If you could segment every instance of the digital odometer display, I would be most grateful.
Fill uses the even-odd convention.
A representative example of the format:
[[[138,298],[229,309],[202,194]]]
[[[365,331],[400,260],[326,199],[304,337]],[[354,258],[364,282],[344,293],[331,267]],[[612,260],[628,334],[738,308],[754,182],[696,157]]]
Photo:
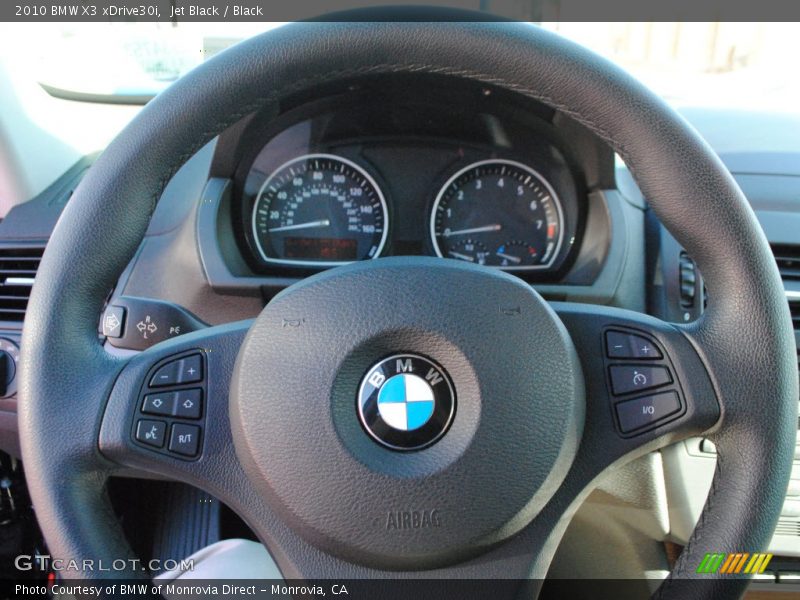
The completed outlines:
[[[353,261],[357,259],[357,252],[358,244],[356,239],[325,238],[287,237],[284,240],[284,251],[286,258],[297,259],[317,259],[336,261]]]
[[[439,256],[512,270],[548,268],[558,255],[563,238],[564,220],[560,201],[552,186],[537,172],[524,164],[508,160],[496,159],[475,163],[456,172],[443,186],[436,198],[430,219],[430,230],[434,249]]]
[[[383,195],[375,181],[363,168],[344,158],[326,154],[309,154],[294,159],[277,168],[261,186],[254,205],[252,224],[255,243],[261,257],[268,262],[309,266],[318,265],[325,266],[378,257],[385,243],[388,223],[387,205]]]

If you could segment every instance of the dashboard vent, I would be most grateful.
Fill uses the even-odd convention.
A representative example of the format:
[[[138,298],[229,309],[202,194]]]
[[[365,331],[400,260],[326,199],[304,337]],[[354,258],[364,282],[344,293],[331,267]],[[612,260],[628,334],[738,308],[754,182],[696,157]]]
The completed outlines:
[[[776,535],[793,536],[800,537],[800,521],[796,521],[791,519],[781,518],[778,522],[775,532]]]
[[[694,262],[685,251],[681,251],[679,257],[680,304],[682,308],[692,308],[695,304],[697,273],[696,266]]]
[[[787,290],[786,293],[795,335],[800,331],[800,298],[796,292],[791,289],[797,289],[797,284],[787,286],[785,282],[794,281],[800,281],[800,246],[794,245],[780,245],[776,244],[772,246],[772,251],[782,279]],[[798,349],[797,357],[798,359],[798,368],[800,371],[800,349]],[[797,522],[798,532],[796,535],[800,536],[800,521]],[[800,417],[798,417],[798,429],[800,432]],[[800,435],[798,438],[798,445],[800,445]]]
[[[773,245],[772,250],[781,276],[784,281],[800,281],[800,246],[788,245]]]
[[[800,371],[800,349],[798,349],[797,352],[798,368],[799,373]],[[800,433],[800,406],[799,404],[798,409],[799,409],[798,413],[798,430]],[[792,318],[794,323],[795,323],[795,327],[797,327],[797,323],[795,321],[795,318],[793,313]],[[800,446],[800,436],[799,434],[797,441],[798,446]],[[791,308],[791,304],[790,302],[790,306]]]
[[[784,282],[800,282],[800,245],[778,244],[773,244],[772,251],[781,277]],[[788,291],[787,296],[793,324],[795,330],[800,330],[800,299],[796,291]],[[789,290],[797,289],[797,284],[786,286]]]
[[[33,283],[44,249],[43,247],[31,247],[0,248],[0,321],[23,322],[24,316]]]

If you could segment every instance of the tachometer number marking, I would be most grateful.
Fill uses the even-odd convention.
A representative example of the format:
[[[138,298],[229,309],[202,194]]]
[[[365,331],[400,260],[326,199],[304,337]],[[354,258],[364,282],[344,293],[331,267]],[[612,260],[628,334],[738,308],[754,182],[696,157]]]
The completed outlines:
[[[562,245],[564,218],[560,201],[554,189],[540,174],[528,166],[511,160],[493,159],[471,164],[455,173],[445,184],[436,197],[430,219],[430,236],[437,255],[513,270],[550,268],[557,256]],[[471,249],[480,245],[480,250],[465,250],[466,235]]]

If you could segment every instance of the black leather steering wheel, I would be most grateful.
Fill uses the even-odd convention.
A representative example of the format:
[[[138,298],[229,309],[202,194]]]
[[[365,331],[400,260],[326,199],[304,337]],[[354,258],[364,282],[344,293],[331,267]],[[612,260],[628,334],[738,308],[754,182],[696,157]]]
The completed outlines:
[[[242,43],[203,64],[154,99],[103,153],[80,184],[51,237],[30,298],[22,343],[19,427],[30,492],[52,556],[82,559],[133,558],[104,490],[108,476],[130,466],[202,487],[236,510],[258,534],[288,578],[373,577],[543,578],[568,520],[605,470],[689,436],[708,435],[718,447],[718,466],[701,520],[659,596],[681,597],[690,577],[706,580],[691,587],[691,598],[730,598],[744,590],[744,579],[694,573],[705,552],[761,551],[771,538],[787,486],[795,443],[798,383],[792,326],[776,265],[753,213],[726,169],[696,133],[657,97],[612,64],[559,37],[529,25],[477,23],[295,23]],[[586,125],[622,155],[655,213],[698,263],[712,299],[701,320],[681,327],[626,310],[544,301],[532,289],[506,274],[450,261],[420,258],[377,259],[312,276],[277,296],[256,320],[213,327],[165,342],[127,360],[108,355],[97,338],[97,321],[107,293],[136,252],[165,183],[193,153],[228,126],[270,101],[329,81],[393,73],[423,73],[474,80],[540,100]],[[458,393],[458,408],[451,428],[438,444],[413,454],[379,448],[360,430],[354,406],[357,383],[371,364],[392,352],[418,352],[434,359],[448,372]],[[167,357],[199,348],[204,352],[207,393],[201,458],[190,462],[148,450],[132,440],[134,413],[151,367]],[[671,419],[636,436],[620,431],[607,385],[603,336],[609,327],[636,331],[659,346],[672,373],[681,408]],[[386,511],[426,511],[438,510],[438,528],[386,530]],[[531,353],[532,340],[552,351],[546,358]],[[512,357],[502,365],[479,345]],[[285,327],[300,317],[303,327]]]

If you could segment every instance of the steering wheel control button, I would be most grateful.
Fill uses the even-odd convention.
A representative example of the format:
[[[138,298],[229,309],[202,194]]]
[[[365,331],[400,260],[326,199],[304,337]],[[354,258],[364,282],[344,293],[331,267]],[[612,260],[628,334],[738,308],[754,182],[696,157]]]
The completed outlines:
[[[357,405],[359,418],[366,432],[377,442],[394,450],[410,450],[421,449],[434,443],[445,433],[452,419],[455,408],[455,392],[449,377],[441,367],[427,358],[413,354],[400,354],[386,358],[375,365],[364,375],[359,391]]]
[[[145,378],[146,385],[140,394],[132,436],[137,441],[146,444],[156,451],[176,458],[189,459],[199,457],[199,441],[208,395],[205,379],[206,375],[206,360],[202,351],[198,349],[191,349],[179,354],[166,357],[152,366]],[[151,428],[153,423],[159,423],[155,433],[149,436],[144,424],[149,424]],[[162,417],[163,421],[152,421],[140,418],[152,415]]]
[[[175,423],[172,427],[169,445],[169,451],[188,457],[195,457],[198,453],[200,433],[200,429],[198,426],[179,423]]]
[[[613,365],[609,367],[613,395],[622,395],[663,386],[673,382],[668,368],[664,366],[630,365]]]
[[[182,390],[175,393],[176,401],[174,405],[174,416],[187,419],[200,419],[202,410],[202,390],[198,388]]]
[[[677,393],[671,391],[624,401],[616,405],[616,411],[621,431],[626,434],[652,425],[680,411],[681,407],[679,398]]]
[[[142,408],[142,413],[164,416],[172,415],[175,411],[175,406],[176,394],[172,392],[149,394],[145,396]]]
[[[164,446],[167,426],[165,422],[159,421],[142,419],[137,422],[136,439],[143,443],[156,448],[160,448]]]
[[[179,361],[173,361],[158,369],[151,379],[150,384],[151,387],[160,387],[178,384]]]
[[[202,360],[200,354],[193,354],[195,355],[187,356],[179,361],[178,374],[178,383],[192,383],[201,381],[203,376],[202,369]]]
[[[640,359],[647,360],[662,359],[663,355],[657,346],[651,341],[642,336],[630,333],[614,330],[608,330],[605,335],[607,357],[613,359]]]
[[[105,337],[112,338],[121,338],[124,330],[126,311],[125,307],[112,305],[107,307],[102,320],[102,332]]]
[[[202,360],[200,354],[196,354],[170,362],[158,369],[152,378],[150,384],[151,387],[160,387],[199,382],[203,379],[202,364]]]
[[[604,331],[605,355],[610,396],[624,396],[637,395],[641,397],[621,401],[614,406],[620,433],[625,437],[639,434],[656,426],[682,410],[680,386],[675,377],[666,352],[647,334],[615,327]],[[658,388],[665,388],[658,393],[644,394]]]

